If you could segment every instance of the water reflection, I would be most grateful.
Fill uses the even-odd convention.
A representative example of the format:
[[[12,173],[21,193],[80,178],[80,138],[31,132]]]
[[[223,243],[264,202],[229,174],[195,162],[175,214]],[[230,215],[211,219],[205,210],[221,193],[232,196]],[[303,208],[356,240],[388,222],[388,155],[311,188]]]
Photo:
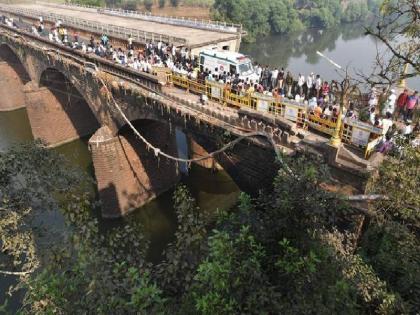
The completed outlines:
[[[382,47],[373,37],[365,36],[363,26],[356,24],[347,24],[336,28],[325,30],[316,30],[314,29],[288,35],[274,35],[259,39],[256,43],[248,44],[242,44],[240,51],[250,56],[259,63],[279,67],[289,68],[296,77],[300,72],[306,75],[312,72],[320,74],[325,79],[330,80],[339,78],[335,68],[325,60],[315,53],[320,51],[342,66],[350,65],[351,68],[358,71],[367,74],[371,72],[376,57],[377,47]],[[418,88],[420,84],[420,78],[418,77],[407,81],[412,88]]]
[[[16,143],[21,142],[33,140],[33,138],[27,114],[25,109],[14,110],[16,111],[4,112],[0,112],[0,152],[5,150],[12,145]]]

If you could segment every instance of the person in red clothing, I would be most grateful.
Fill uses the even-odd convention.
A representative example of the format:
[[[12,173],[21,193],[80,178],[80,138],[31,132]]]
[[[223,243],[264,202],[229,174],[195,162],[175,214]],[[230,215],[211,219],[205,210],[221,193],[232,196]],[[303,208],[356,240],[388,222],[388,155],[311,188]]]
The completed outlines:
[[[404,90],[399,96],[397,100],[397,106],[394,115],[394,119],[397,120],[399,119],[402,114],[404,114],[406,104],[409,94],[408,96],[408,91],[409,90],[405,89]]]

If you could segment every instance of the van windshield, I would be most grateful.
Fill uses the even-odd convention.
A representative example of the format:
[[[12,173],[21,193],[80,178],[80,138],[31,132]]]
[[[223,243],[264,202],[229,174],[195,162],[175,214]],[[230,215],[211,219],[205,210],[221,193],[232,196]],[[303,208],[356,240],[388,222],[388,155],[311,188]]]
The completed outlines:
[[[250,62],[245,63],[239,64],[239,72],[240,74],[251,73],[253,70],[252,63]]]

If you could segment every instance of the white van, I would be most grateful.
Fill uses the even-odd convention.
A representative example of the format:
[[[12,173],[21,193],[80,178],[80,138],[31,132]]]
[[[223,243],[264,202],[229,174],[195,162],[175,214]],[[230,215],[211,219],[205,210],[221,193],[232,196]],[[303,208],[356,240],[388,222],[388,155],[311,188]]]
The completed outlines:
[[[200,70],[203,71],[207,69],[213,73],[217,72],[222,73],[224,72],[234,74],[239,74],[239,79],[247,79],[247,78],[255,83],[259,80],[259,76],[255,72],[251,60],[246,56],[242,54],[234,52],[227,51],[209,50],[204,50],[200,52],[199,57]]]

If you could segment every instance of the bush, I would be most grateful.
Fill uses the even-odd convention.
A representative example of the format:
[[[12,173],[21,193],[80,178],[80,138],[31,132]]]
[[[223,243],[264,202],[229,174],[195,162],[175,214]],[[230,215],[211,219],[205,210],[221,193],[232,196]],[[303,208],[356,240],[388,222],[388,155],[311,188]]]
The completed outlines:
[[[131,0],[123,2],[121,6],[123,8],[121,9],[135,11],[137,10],[137,4],[135,0]]]
[[[170,0],[171,4],[173,7],[177,7],[178,6],[180,1],[178,0]]]
[[[153,4],[153,0],[144,0],[144,6],[147,11],[151,11]]]
[[[162,8],[165,6],[165,2],[167,1],[164,0],[159,0],[159,7]]]

